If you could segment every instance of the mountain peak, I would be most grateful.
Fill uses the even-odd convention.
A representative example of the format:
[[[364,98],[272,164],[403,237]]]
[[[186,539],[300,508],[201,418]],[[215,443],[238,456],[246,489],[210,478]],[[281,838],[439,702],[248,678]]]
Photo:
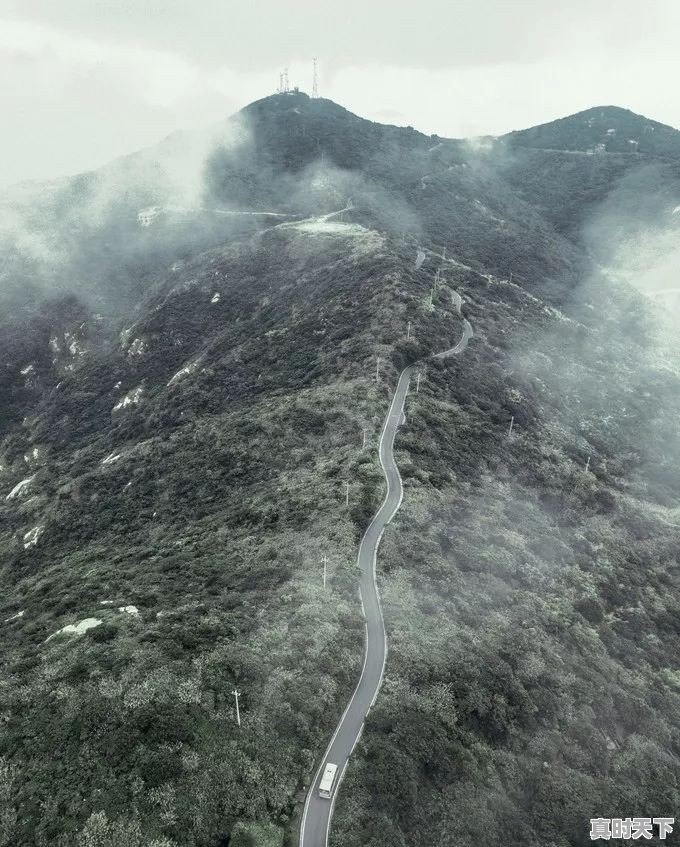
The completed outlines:
[[[286,92],[277,92],[254,101],[244,107],[242,111],[247,112],[254,109],[281,109],[294,108],[301,105],[306,105],[312,98],[306,93],[297,89]]]
[[[329,122],[340,121],[352,121],[358,123],[370,124],[371,122],[359,117],[330,99],[322,98],[313,98],[303,91],[295,90],[289,92],[273,94],[252,102],[241,109],[236,115],[242,119],[244,118],[251,128],[260,132],[271,130],[281,131],[288,129],[299,135],[302,120],[310,129]]]
[[[359,170],[382,150],[398,146],[409,149],[415,145],[425,146],[430,139],[412,128],[398,127],[377,123],[359,116],[330,99],[313,97],[302,91],[295,90],[290,92],[273,94],[251,103],[240,110],[234,118],[247,126],[251,140],[250,153],[256,169],[261,175],[263,166],[278,171],[296,172],[320,159],[346,170]]]
[[[505,137],[512,146],[590,153],[648,154],[670,158],[680,158],[680,131],[625,108],[613,105],[593,107],[575,114],[531,128],[510,133]]]

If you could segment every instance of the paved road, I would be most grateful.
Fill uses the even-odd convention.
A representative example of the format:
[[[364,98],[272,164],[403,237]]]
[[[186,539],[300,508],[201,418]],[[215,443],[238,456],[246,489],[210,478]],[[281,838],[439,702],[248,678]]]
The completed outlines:
[[[300,847],[326,847],[333,801],[319,797],[318,786],[325,764],[330,761],[338,766],[338,784],[363,728],[364,720],[377,695],[382,679],[387,652],[386,633],[375,578],[376,554],[384,529],[397,511],[402,500],[403,490],[400,475],[394,459],[393,446],[397,430],[403,418],[405,401],[414,365],[402,371],[384,426],[379,447],[379,455],[387,485],[387,491],[382,504],[365,533],[359,547],[358,560],[360,571],[360,594],[366,622],[366,640],[363,669],[357,686],[326,752],[308,793],[301,826]]]
[[[376,559],[378,547],[384,530],[399,508],[403,495],[402,481],[394,458],[393,447],[398,428],[405,418],[404,406],[412,374],[419,366],[411,365],[401,373],[383,429],[379,446],[379,456],[387,486],[385,497],[382,504],[362,538],[358,554],[358,563],[360,570],[360,593],[366,624],[364,663],[360,679],[326,751],[307,794],[300,830],[300,847],[323,847],[327,844],[334,801],[350,756],[360,737],[366,717],[377,696],[382,681],[387,653],[386,632],[376,582]],[[327,761],[338,765],[338,774],[332,799],[320,798],[318,786]],[[462,352],[472,336],[472,326],[465,320],[463,337],[455,347],[436,356],[442,358]]]
[[[464,351],[467,346],[469,341],[473,336],[473,331],[472,327],[468,321],[464,318],[464,326],[462,339],[456,346],[448,350],[433,355],[433,358],[447,358],[451,356],[456,355]]]

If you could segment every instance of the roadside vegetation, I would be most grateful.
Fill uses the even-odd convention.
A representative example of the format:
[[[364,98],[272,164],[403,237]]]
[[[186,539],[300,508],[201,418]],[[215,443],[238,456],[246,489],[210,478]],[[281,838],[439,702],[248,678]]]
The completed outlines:
[[[566,316],[507,286],[461,287],[477,334],[463,357],[429,365],[418,396],[409,398],[408,425],[396,442],[406,490],[401,517],[382,550],[382,588],[391,652],[385,682],[340,795],[331,843],[342,847],[445,844],[486,845],[575,845],[587,842],[590,817],[642,814],[642,809],[677,809],[680,799],[678,568],[680,370],[657,357],[654,328],[639,295],[609,287],[600,279],[579,293]]]

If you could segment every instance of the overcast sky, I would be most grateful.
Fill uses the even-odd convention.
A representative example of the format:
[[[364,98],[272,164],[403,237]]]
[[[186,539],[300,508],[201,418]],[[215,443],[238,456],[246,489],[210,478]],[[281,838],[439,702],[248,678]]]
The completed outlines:
[[[425,132],[451,136],[496,134],[546,121],[596,105],[617,104],[680,127],[680,101],[673,92],[680,75],[680,0],[514,0],[346,0],[330,3],[320,0],[249,0],[237,3],[226,0],[0,0],[0,112],[2,119],[1,184],[78,172],[158,141],[173,130],[208,125],[277,88],[279,70],[289,65],[291,83],[310,91],[314,55],[319,61],[321,93],[363,116],[389,123],[410,124]]]

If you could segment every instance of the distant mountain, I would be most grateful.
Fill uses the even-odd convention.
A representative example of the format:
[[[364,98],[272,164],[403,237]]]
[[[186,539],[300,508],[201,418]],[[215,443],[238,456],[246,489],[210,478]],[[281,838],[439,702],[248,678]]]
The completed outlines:
[[[503,137],[513,146],[593,153],[606,152],[610,153],[647,154],[654,156],[680,158],[680,131],[637,114],[629,110],[614,106],[601,106],[592,108],[576,114],[528,129],[512,132]]]

